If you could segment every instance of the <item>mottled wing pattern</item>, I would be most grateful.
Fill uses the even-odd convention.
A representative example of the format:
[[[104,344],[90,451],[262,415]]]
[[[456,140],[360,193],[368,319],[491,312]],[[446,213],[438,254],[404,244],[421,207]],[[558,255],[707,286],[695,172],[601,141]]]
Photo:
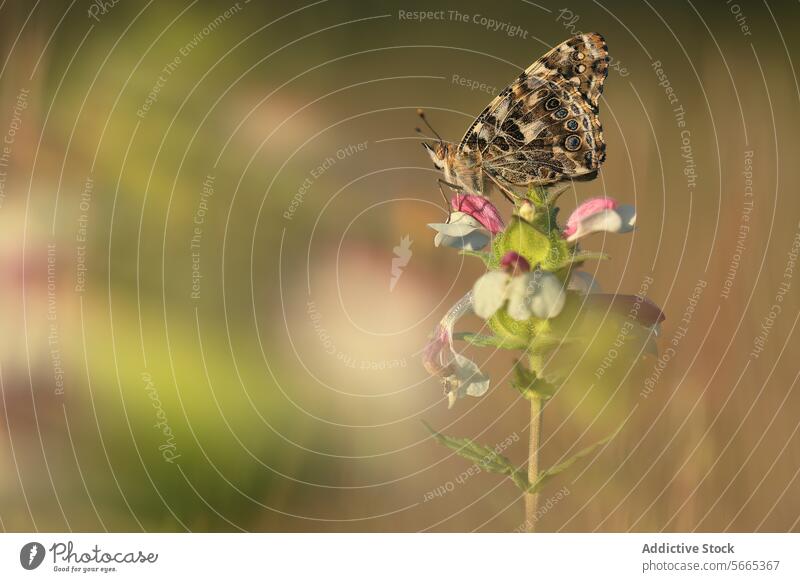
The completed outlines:
[[[586,101],[590,104],[592,111],[596,114],[598,110],[599,100],[608,71],[609,58],[607,46],[602,36],[596,33],[589,33],[576,36],[560,44],[530,66],[526,71],[526,75],[538,77],[557,82],[566,81],[575,86]]]
[[[595,173],[604,159],[605,147],[602,136],[602,129],[596,115],[587,109],[587,105],[575,88],[537,80],[538,89],[530,93],[524,106],[506,116],[502,123],[487,130],[483,133],[491,136],[482,152],[484,170],[495,178],[499,178],[512,185],[548,184],[566,178],[585,178]]]
[[[605,156],[602,128],[596,113],[608,67],[608,52],[603,38],[595,33],[573,37],[555,48],[533,64],[491,102],[471,126],[460,143],[459,150],[464,153],[480,151],[484,170],[493,178],[515,185],[548,184],[562,179],[594,177]]]

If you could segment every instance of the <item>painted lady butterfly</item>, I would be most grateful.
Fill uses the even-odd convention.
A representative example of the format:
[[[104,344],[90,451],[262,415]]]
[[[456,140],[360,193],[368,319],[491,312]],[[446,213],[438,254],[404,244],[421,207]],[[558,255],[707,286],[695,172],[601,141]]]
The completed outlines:
[[[595,178],[605,156],[605,145],[598,115],[599,99],[608,70],[609,60],[607,46],[602,36],[596,33],[575,35],[537,60],[494,99],[472,124],[458,145],[446,142],[434,131],[438,141],[433,143],[423,143],[437,168],[444,171],[444,183],[457,190],[471,194],[485,195],[494,187],[510,198],[517,196],[516,189],[548,185],[562,180]],[[428,126],[424,113],[419,113]]]

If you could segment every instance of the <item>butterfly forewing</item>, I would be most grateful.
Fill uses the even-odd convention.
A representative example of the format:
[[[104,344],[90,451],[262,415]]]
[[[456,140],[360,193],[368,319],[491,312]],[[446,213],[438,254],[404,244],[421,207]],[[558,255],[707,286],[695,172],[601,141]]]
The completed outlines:
[[[599,34],[587,34],[573,37],[555,48],[533,64],[491,102],[470,127],[459,145],[459,151],[465,153],[480,151],[483,170],[491,177],[515,186],[552,183],[559,180],[594,175],[604,159],[605,146],[600,123],[597,117],[597,107],[608,67],[608,55],[605,43]]]
[[[602,36],[596,33],[589,33],[575,36],[560,44],[530,66],[526,71],[527,75],[545,78],[557,82],[566,81],[575,86],[594,112],[598,110],[599,100],[607,74],[609,59],[607,46]]]

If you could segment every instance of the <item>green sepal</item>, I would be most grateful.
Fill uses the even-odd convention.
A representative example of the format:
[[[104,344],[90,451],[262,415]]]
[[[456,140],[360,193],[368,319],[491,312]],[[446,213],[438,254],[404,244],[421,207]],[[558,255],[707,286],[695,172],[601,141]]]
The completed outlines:
[[[532,317],[528,320],[520,321],[514,319],[509,315],[504,307],[496,312],[487,322],[490,327],[497,337],[506,339],[511,342],[521,344],[529,348],[539,335],[548,334],[552,325],[551,320]]]
[[[529,222],[516,215],[512,217],[507,228],[495,237],[492,247],[492,265],[497,266],[507,252],[512,251],[517,253],[526,259],[533,268],[538,267],[550,271],[557,271],[572,253],[569,245],[556,227],[554,218],[549,218],[545,212],[551,212],[548,210],[533,217],[533,222]]]
[[[475,251],[464,249],[458,252],[460,255],[465,256],[476,257],[482,260],[485,266],[490,267],[492,260],[493,256],[491,253]]]
[[[548,192],[543,188],[536,187],[532,187],[528,192],[526,196],[529,201],[534,204],[537,209],[541,207],[546,206],[548,201]]]
[[[494,314],[487,322],[489,326],[496,336],[515,343],[520,343],[526,345],[535,337],[536,331],[535,326],[532,320],[522,321],[518,321],[510,317],[507,313],[504,306]]]
[[[565,268],[579,265],[587,261],[600,260],[606,260],[610,259],[610,256],[604,253],[580,251],[569,255],[557,266],[556,270],[560,270]]]
[[[464,341],[474,346],[481,347],[493,347],[514,350],[527,348],[526,342],[514,337],[503,337],[492,335],[484,335],[471,332],[456,332],[453,337],[456,340]]]
[[[571,252],[569,245],[565,239],[561,235],[559,229],[554,229],[549,233],[550,247],[550,251],[546,260],[540,265],[543,269],[555,272],[559,271],[566,258],[570,256]]]
[[[509,224],[506,229],[495,237],[492,247],[495,263],[499,264],[502,258],[507,252],[512,251],[524,257],[533,268],[546,262],[550,253],[550,240],[548,236],[518,216],[512,216]]]

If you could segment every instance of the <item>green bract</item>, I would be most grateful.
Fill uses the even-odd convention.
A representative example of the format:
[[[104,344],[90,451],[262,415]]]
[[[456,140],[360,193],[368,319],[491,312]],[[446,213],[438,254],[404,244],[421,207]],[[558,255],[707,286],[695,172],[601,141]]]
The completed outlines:
[[[533,206],[534,216],[530,222],[515,213],[506,229],[494,238],[490,258],[487,265],[490,270],[499,268],[502,257],[511,252],[515,252],[527,260],[531,266],[554,273],[563,282],[567,281],[571,269],[576,259],[568,244],[562,236],[556,220],[558,209],[551,206],[547,199],[547,195],[541,190],[532,190],[527,198]],[[547,333],[550,326],[549,320],[533,318],[526,321],[517,321],[507,315],[506,310],[501,310],[488,321],[493,332],[508,343],[528,345],[538,334]]]

